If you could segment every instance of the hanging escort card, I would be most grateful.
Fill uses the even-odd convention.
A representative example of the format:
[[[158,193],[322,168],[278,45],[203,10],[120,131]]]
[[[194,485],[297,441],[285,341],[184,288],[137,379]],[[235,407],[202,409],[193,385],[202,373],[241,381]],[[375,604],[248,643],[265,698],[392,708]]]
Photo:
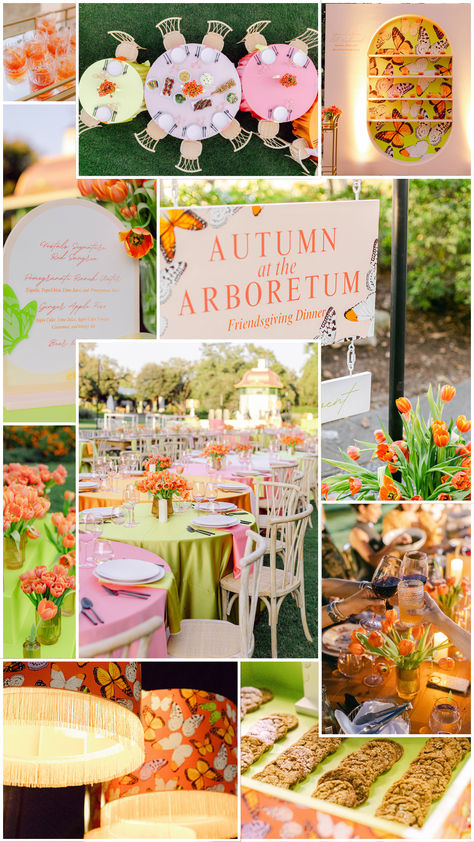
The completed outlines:
[[[363,372],[358,374],[327,380],[321,383],[320,409],[321,413],[321,423],[326,423],[357,415],[370,410],[371,390],[371,372]]]
[[[13,410],[73,404],[75,399],[75,339],[118,338],[135,334],[139,331],[139,262],[127,254],[118,236],[124,227],[107,209],[81,199],[50,201],[29,212],[14,228],[6,242],[4,256],[4,405],[7,410]]]
[[[161,272],[160,276],[161,334],[170,339],[231,339],[274,338],[307,340],[320,338],[323,345],[351,338],[364,338],[373,335],[374,325],[379,206],[378,200],[348,201],[163,209],[160,217]]]

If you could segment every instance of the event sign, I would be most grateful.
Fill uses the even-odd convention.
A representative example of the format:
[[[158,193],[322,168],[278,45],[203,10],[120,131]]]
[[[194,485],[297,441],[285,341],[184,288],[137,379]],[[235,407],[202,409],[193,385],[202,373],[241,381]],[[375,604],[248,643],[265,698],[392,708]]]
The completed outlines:
[[[48,202],[31,211],[15,226],[6,243],[4,259],[4,390],[5,406],[7,410],[73,404],[75,399],[75,347],[77,339],[117,338],[136,334],[139,330],[139,263],[127,254],[118,236],[124,227],[107,209],[82,199],[70,199]]]
[[[321,396],[320,400],[321,418],[321,423],[333,422],[340,419],[354,416],[370,410],[371,390],[371,371],[329,380],[321,382]]]
[[[378,200],[346,201],[162,209],[160,221],[161,268],[160,276],[161,334],[170,339],[235,339],[266,338],[307,340],[320,338],[325,345],[351,338],[367,338],[374,332],[379,206]]]

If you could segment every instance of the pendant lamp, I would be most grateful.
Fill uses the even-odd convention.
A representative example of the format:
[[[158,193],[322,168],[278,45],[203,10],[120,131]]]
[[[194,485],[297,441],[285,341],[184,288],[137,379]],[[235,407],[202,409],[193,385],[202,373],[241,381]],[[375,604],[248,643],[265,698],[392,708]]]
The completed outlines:
[[[4,724],[3,740],[4,752],[4,784],[25,787],[66,787],[100,782],[131,771],[144,760],[144,734],[140,719],[141,667],[135,663],[129,662],[17,661],[4,663],[4,685],[3,702]]]

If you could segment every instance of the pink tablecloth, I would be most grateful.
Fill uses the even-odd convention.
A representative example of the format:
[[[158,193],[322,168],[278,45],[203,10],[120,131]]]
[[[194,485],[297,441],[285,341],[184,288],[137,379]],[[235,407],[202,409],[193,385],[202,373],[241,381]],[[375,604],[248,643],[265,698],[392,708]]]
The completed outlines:
[[[150,593],[149,599],[144,600],[133,597],[115,597],[107,593],[93,574],[93,568],[79,567],[79,596],[89,598],[93,603],[95,609],[104,622],[95,626],[80,612],[79,617],[79,649],[132,628],[155,616],[163,617],[163,625],[155,631],[149,648],[149,658],[167,658],[166,625],[165,621],[167,593],[166,588],[151,588],[141,587],[140,591]],[[118,547],[122,548],[124,556],[165,565],[165,570],[170,571],[169,566],[160,558],[147,550],[128,544],[117,544],[115,548],[118,557]],[[136,653],[139,641],[135,641],[130,651],[131,658]]]

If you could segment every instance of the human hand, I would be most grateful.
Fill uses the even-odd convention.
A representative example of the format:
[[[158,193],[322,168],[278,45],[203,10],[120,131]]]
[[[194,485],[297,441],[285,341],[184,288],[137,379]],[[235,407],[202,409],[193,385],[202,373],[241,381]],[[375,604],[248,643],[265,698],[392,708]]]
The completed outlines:
[[[371,587],[368,585],[351,596],[338,602],[338,609],[343,612],[346,618],[354,614],[358,614],[368,610],[372,610],[374,614],[385,614],[386,609],[385,604],[385,600],[377,597],[374,593]]]

